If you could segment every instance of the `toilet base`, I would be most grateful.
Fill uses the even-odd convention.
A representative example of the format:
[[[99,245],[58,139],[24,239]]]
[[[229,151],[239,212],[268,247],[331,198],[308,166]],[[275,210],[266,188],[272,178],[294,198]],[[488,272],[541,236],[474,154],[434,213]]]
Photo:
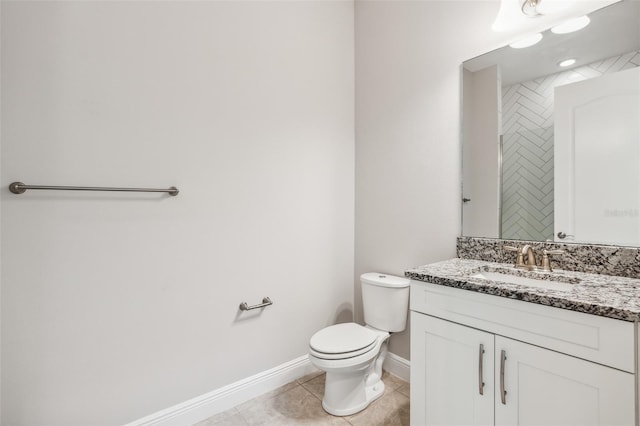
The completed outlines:
[[[331,370],[327,369],[325,384],[325,391],[321,406],[326,412],[335,416],[348,416],[364,410],[373,402],[383,395],[385,386],[382,380],[382,366],[387,354],[387,339],[386,337],[375,359],[355,368]]]
[[[327,398],[323,398],[322,403],[323,409],[328,413],[335,416],[348,416],[359,412],[365,409],[373,402],[382,396],[384,393],[385,386],[381,379],[375,384],[370,386],[366,386],[364,390],[364,394],[358,395],[358,390],[355,391],[355,394],[345,395],[345,398],[336,406],[332,406],[331,402],[327,402]],[[350,398],[355,400],[351,402]],[[334,394],[334,397],[339,396]],[[360,398],[361,395],[365,398]]]

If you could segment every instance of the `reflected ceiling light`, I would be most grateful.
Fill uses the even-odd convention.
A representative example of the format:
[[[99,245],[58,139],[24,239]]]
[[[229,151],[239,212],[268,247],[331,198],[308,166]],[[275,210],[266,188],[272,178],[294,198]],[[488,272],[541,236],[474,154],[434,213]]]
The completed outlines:
[[[543,37],[541,33],[538,33],[531,35],[521,39],[515,42],[510,44],[509,46],[516,49],[524,48],[532,46],[538,43]]]
[[[573,32],[585,28],[590,22],[590,18],[586,15],[581,17],[570,20],[558,25],[551,28],[551,31],[556,34],[564,34]]]
[[[562,11],[568,8],[576,0],[501,0],[499,12],[491,28],[497,32],[509,31],[518,27],[528,20],[528,18],[532,18],[543,15],[551,15]]]
[[[572,73],[567,76],[568,80],[573,81],[578,81],[585,80],[586,78],[586,77],[576,72],[570,72]]]
[[[576,60],[572,58],[568,59],[567,59],[560,62],[557,64],[561,67],[567,67],[572,65],[575,64]]]

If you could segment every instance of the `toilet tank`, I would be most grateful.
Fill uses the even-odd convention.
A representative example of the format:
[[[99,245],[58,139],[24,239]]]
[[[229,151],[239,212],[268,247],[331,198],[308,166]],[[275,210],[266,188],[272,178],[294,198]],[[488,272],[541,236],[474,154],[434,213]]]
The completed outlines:
[[[364,320],[366,324],[377,329],[390,332],[396,332],[403,331],[406,326],[408,308],[410,279],[379,273],[364,273],[361,277],[362,296],[363,300]]]

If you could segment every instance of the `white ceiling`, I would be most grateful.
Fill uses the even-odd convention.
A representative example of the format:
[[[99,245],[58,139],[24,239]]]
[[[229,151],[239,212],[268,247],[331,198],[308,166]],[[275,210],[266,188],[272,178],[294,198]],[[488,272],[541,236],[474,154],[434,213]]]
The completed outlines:
[[[548,30],[543,33],[543,39],[536,45],[522,49],[514,49],[507,46],[464,62],[464,68],[470,71],[476,71],[497,64],[501,67],[502,85],[505,86],[581,66],[614,56],[640,49],[640,0],[624,0],[588,14],[592,21],[587,27],[574,33],[559,35]],[[571,68],[560,68],[557,63],[568,58],[575,58],[576,62]]]

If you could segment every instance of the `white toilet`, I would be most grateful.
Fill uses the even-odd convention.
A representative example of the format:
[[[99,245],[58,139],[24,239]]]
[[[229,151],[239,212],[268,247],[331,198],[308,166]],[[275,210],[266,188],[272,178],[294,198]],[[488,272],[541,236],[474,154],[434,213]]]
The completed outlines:
[[[361,274],[362,293],[365,327],[355,323],[346,323],[330,326],[319,331],[311,337],[309,347],[309,359],[314,366],[326,372],[325,390],[322,405],[325,410],[332,415],[341,416],[351,415],[364,409],[384,393],[384,384],[381,379],[382,373],[382,365],[387,353],[387,342],[391,332],[398,332],[405,329],[408,309],[410,279],[376,273]]]

